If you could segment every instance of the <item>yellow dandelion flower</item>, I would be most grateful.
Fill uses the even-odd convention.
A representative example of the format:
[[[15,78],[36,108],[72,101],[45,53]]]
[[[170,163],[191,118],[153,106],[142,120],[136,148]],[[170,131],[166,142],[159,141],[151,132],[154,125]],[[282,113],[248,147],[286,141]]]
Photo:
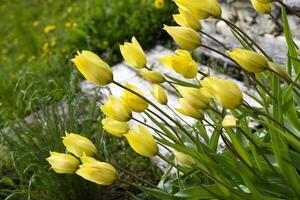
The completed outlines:
[[[56,26],[54,25],[47,25],[44,29],[45,34],[46,33],[49,33],[55,30]]]

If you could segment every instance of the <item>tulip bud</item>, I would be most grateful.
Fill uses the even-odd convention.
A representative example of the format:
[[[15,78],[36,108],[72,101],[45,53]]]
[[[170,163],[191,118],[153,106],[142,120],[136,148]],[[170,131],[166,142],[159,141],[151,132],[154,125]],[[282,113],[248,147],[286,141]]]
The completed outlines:
[[[129,127],[127,123],[125,122],[118,121],[111,118],[106,118],[102,120],[103,129],[107,131],[109,133],[115,136],[120,137],[121,137],[129,131]]]
[[[230,80],[227,80],[214,77],[209,77],[204,80],[201,81],[201,85],[203,86],[202,91],[208,98],[214,98],[220,103],[223,108],[232,109],[234,109],[238,107],[242,104],[243,99],[243,95],[241,90],[240,89],[237,85],[237,84]]]
[[[179,12],[180,14],[173,15],[173,17],[176,23],[181,26],[184,27],[192,28],[193,30],[198,31],[201,29],[201,25],[199,19],[194,16],[188,9],[183,8],[179,8]]]
[[[132,149],[137,153],[143,156],[148,157],[150,158],[155,156],[158,152],[158,147],[152,135],[147,128],[141,125],[139,125],[137,131],[131,130],[126,134],[124,135],[127,139]]]
[[[180,98],[179,101],[180,106],[181,106],[180,108],[176,108],[176,112],[177,111],[182,114],[199,120],[202,120],[204,116],[203,111],[194,107],[188,103],[186,99],[182,98]]]
[[[153,84],[152,87],[151,93],[152,95],[160,104],[165,105],[167,104],[168,100],[167,94],[166,93],[162,87],[157,84]]]
[[[113,74],[111,69],[109,65],[102,60],[102,59],[92,52],[88,51],[82,51],[81,53],[77,52],[78,54],[71,61],[75,64],[77,68],[86,79],[91,82],[103,86],[108,84],[112,82],[113,80]]]
[[[154,5],[157,9],[162,9],[164,6],[164,0],[155,0]]]
[[[228,51],[228,52],[233,59],[245,70],[249,72],[255,73],[260,72],[264,70],[268,67],[267,64],[267,60],[261,55],[255,52],[248,50],[236,49],[231,50],[233,51]]]
[[[225,128],[232,128],[237,126],[237,119],[232,115],[226,115],[223,120],[222,122],[222,126]]]
[[[220,4],[216,1],[218,0],[174,0],[176,4],[180,7],[185,7],[191,11],[196,16],[200,19],[211,18],[220,18],[222,13],[222,10]]]
[[[126,62],[131,65],[137,68],[143,68],[146,66],[147,60],[144,52],[142,48],[139,43],[133,35],[132,39],[132,43],[125,42],[124,45],[120,45],[120,50],[123,57]]]
[[[140,97],[127,90],[125,90],[122,95],[121,98],[121,99],[123,103],[127,108],[128,109],[137,112],[142,112],[148,108],[148,102],[143,99]],[[143,93],[136,87],[130,84],[127,83],[124,85],[128,88],[141,95],[143,95]]]
[[[196,164],[195,158],[194,160],[191,156],[190,156],[184,153],[176,151],[173,151],[173,153],[178,163],[184,167],[193,168]]]
[[[177,50],[174,52],[178,55],[169,55],[164,57],[160,59],[160,62],[167,67],[171,68],[181,75],[185,78],[190,79],[195,78],[197,75],[198,66],[197,64],[192,58],[189,52],[184,50]]]
[[[201,38],[199,34],[197,32],[190,28],[177,26],[170,26],[164,25],[164,28],[162,28],[168,32],[168,33],[175,41],[181,48],[188,50],[193,50],[201,46]]]
[[[50,164],[52,169],[57,173],[64,173],[71,174],[75,172],[78,168],[79,164],[79,161],[73,156],[69,154],[54,152],[49,151],[51,156],[46,159]]]
[[[98,184],[103,185],[109,185],[113,183],[116,179],[117,177],[115,168],[111,165],[109,163],[103,162],[98,161],[92,158],[88,158],[86,157],[82,159],[83,163],[80,167],[76,172],[76,174],[84,178],[85,179]]]
[[[67,151],[70,152],[76,156],[79,157],[84,155],[91,156],[95,155],[97,153],[97,149],[93,143],[88,139],[80,135],[72,133],[67,133],[66,131],[66,135],[67,136],[63,137],[63,143],[66,147]]]
[[[270,13],[272,8],[272,7],[271,3],[261,3],[257,0],[251,0],[252,4],[254,8],[259,14],[263,14]]]
[[[140,74],[144,79],[152,83],[157,83],[157,84],[165,82],[165,79],[161,73],[153,71],[141,71]]]
[[[103,113],[110,118],[120,121],[125,122],[129,121],[131,118],[131,110],[130,110],[123,104],[121,100],[113,96],[109,96],[107,102],[103,105],[100,108]]]
[[[204,109],[208,108],[209,104],[208,98],[203,94],[202,94],[201,90],[200,90],[196,88],[187,87],[179,86],[177,88],[180,94],[189,104],[195,108],[200,109]]]

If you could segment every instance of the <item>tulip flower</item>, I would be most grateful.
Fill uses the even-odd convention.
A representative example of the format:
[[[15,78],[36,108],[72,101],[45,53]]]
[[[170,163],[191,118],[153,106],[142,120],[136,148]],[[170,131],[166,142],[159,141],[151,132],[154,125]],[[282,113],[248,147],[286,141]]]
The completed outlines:
[[[67,133],[66,131],[66,135],[67,136],[63,137],[63,143],[66,147],[67,151],[73,154],[78,157],[85,155],[90,156],[92,156],[96,154],[97,153],[97,149],[93,143],[88,139],[87,138],[77,134],[71,133]]]
[[[199,34],[197,32],[190,28],[186,27],[174,26],[170,26],[164,25],[164,27],[163,29],[168,32],[168,33],[175,41],[181,48],[188,50],[193,50],[201,46],[201,38]]]
[[[124,45],[120,45],[120,50],[123,57],[126,62],[131,65],[137,68],[143,68],[146,66],[147,60],[144,52],[142,48],[139,43],[133,35],[132,39],[132,43],[125,42]]]
[[[113,80],[113,74],[111,69],[109,65],[102,60],[102,59],[92,52],[88,51],[82,51],[81,53],[77,52],[78,54],[71,61],[75,64],[77,68],[87,80],[93,83],[103,86],[108,84],[112,82]]]
[[[222,122],[222,126],[225,128],[232,128],[237,126],[237,119],[232,115],[226,115],[223,120]]]
[[[83,163],[76,172],[76,174],[84,178],[85,179],[98,184],[103,185],[108,185],[112,184],[115,181],[117,177],[115,168],[111,165],[109,163],[103,162],[98,161],[92,158],[86,158],[82,159]]]
[[[158,84],[161,83],[165,82],[165,78],[164,77],[161,73],[153,71],[141,71],[140,74],[143,78],[144,79],[152,83]]]
[[[179,86],[177,88],[181,96],[191,105],[195,108],[200,109],[204,109],[208,108],[209,104],[208,99],[199,89],[195,88]]]
[[[167,104],[168,100],[168,99],[167,95],[165,91],[161,86],[157,84],[153,84],[152,87],[151,93],[152,95],[160,104],[165,105]]]
[[[240,89],[237,85],[237,84],[230,80],[222,79],[214,77],[209,77],[200,82],[203,87],[201,88],[204,95],[205,95],[209,98],[213,98],[217,100],[221,105],[224,108],[230,109],[234,109],[238,107],[242,104],[243,99],[243,95],[241,90]]]
[[[148,108],[148,102],[143,99],[135,94],[127,90],[125,90],[121,96],[121,99],[123,103],[127,109],[137,112],[142,112]],[[141,95],[143,95],[143,93],[136,87],[130,84],[127,83],[124,85],[128,88]]]
[[[155,156],[158,152],[158,147],[152,135],[147,128],[141,125],[139,125],[138,128],[138,130],[131,130],[126,134],[124,135],[127,139],[132,149],[137,153],[143,156],[148,157],[150,158]]]
[[[125,122],[129,121],[131,118],[131,110],[126,107],[122,102],[121,100],[113,96],[109,96],[108,99],[105,104],[100,107],[101,111],[107,116],[112,119],[120,121]]]
[[[79,164],[79,161],[73,156],[69,154],[55,152],[51,152],[50,150],[50,158],[49,156],[46,160],[50,163],[52,169],[57,173],[62,173],[71,174],[75,172],[78,168]]]
[[[157,9],[162,9],[164,6],[165,5],[164,0],[155,0],[154,5]]]
[[[179,101],[180,107],[175,109],[177,110],[176,111],[184,115],[200,120],[202,120],[204,116],[203,111],[200,109],[198,109],[189,104],[186,99],[182,98],[180,98]]]
[[[107,131],[109,133],[115,136],[120,137],[121,137],[129,131],[129,127],[127,123],[125,122],[118,121],[111,118],[106,118],[101,121],[103,126],[103,129]]]
[[[184,7],[191,11],[192,13],[200,19],[213,18],[220,18],[222,13],[222,10],[220,5],[217,0],[174,0],[178,7]]]
[[[251,0],[252,4],[254,8],[258,13],[263,14],[270,13],[272,8],[272,7],[271,3],[260,3],[259,0]]]
[[[245,70],[249,72],[255,73],[260,72],[264,70],[268,67],[267,62],[267,60],[261,55],[253,51],[248,50],[236,49],[231,50],[233,51],[228,51],[228,52],[233,59]]]
[[[179,13],[181,14],[177,14],[173,15],[173,17],[176,23],[181,26],[184,27],[192,28],[193,30],[198,31],[201,29],[201,25],[199,19],[192,14],[188,9],[183,8],[179,8]]]
[[[174,52],[178,55],[168,55],[164,57],[159,60],[164,66],[171,68],[175,71],[180,74],[185,78],[190,79],[195,78],[197,75],[198,66],[197,64],[192,58],[189,52],[184,50],[177,50]]]
[[[176,151],[173,151],[173,153],[178,163],[184,167],[193,168],[196,164],[195,158],[194,160],[191,156],[190,156],[184,153]]]

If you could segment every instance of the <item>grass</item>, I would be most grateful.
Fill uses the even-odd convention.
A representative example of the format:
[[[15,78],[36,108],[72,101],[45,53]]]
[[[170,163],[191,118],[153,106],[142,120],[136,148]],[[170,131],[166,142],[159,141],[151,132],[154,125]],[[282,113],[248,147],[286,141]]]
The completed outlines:
[[[40,102],[41,110],[32,115],[32,119],[33,123],[29,123],[24,120],[18,120],[11,124],[1,132],[2,145],[6,147],[1,153],[1,164],[0,173],[2,178],[0,182],[0,198],[17,199],[56,199],[60,200],[69,199],[99,199],[99,197],[106,199],[125,199],[129,198],[128,191],[137,194],[137,190],[121,182],[118,182],[112,186],[102,187],[92,183],[87,183],[87,181],[75,175],[60,175],[53,172],[45,159],[49,156],[49,151],[65,152],[61,139],[64,135],[65,129],[69,132],[79,133],[87,137],[93,141],[99,151],[99,160],[117,164],[130,171],[134,171],[139,177],[152,177],[152,181],[157,181],[160,173],[155,167],[151,165],[149,160],[139,156],[131,150],[125,140],[112,137],[105,133],[101,127],[101,122],[102,114],[96,105],[99,95],[83,95],[76,92],[75,87],[69,86],[70,90],[63,97],[63,101],[49,106],[46,98],[45,103]],[[124,180],[135,182],[132,178],[120,172],[119,176]],[[76,83],[76,73],[73,73],[71,84]],[[128,158],[133,161],[128,163]]]
[[[0,26],[3,27],[0,31],[0,43],[1,47],[0,58],[0,73],[6,75],[1,78],[0,83],[1,90],[0,95],[0,121],[4,122],[28,115],[32,109],[35,110],[39,107],[34,97],[28,95],[28,90],[35,90],[40,94],[68,90],[65,86],[73,67],[70,60],[77,50],[87,49],[95,52],[102,56],[104,60],[111,64],[121,61],[121,56],[118,49],[120,44],[135,35],[145,49],[149,49],[155,44],[166,41],[166,36],[161,29],[164,23],[169,23],[171,20],[171,14],[174,10],[170,3],[162,9],[156,9],[152,0],[131,0],[127,1],[113,0],[95,0],[81,1],[77,0],[55,1],[50,0],[41,2],[37,0],[25,1],[19,0],[12,2],[7,0],[2,2],[0,9],[1,15]],[[56,28],[46,34],[45,28],[50,25],[54,25]],[[43,79],[42,85],[30,84],[37,79]],[[39,95],[42,96],[52,96],[50,95]]]

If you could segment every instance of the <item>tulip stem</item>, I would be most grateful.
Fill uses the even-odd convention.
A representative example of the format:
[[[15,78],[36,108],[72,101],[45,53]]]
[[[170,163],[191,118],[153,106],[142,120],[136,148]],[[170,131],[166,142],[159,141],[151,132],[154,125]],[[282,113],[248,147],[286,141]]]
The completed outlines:
[[[171,125],[164,119],[153,111],[149,109],[147,109],[150,113],[154,115],[161,120],[169,127],[170,127],[175,134],[177,138],[180,142],[182,144],[184,144],[179,135],[172,125]]]
[[[287,11],[291,12],[293,14],[299,18],[300,18],[300,14],[293,9],[289,6],[280,0],[276,0],[277,4],[278,2],[279,4],[287,9]]]
[[[166,139],[161,135],[163,135],[167,137],[170,139],[173,139],[171,138],[170,138],[162,131],[161,131],[157,129],[152,126],[148,125],[148,124],[141,121],[137,119],[132,117],[132,121],[133,120],[143,125],[148,127],[149,128],[150,128],[156,132],[162,139]],[[172,140],[175,142],[177,141]]]
[[[275,74],[284,80],[289,84],[291,84],[299,89],[300,89],[300,85],[296,83],[289,77],[287,77],[278,73],[275,71],[269,68],[267,69],[271,70],[269,71],[275,73]]]
[[[265,57],[269,59],[268,60],[272,61],[272,58],[266,53],[262,47],[259,47],[261,46],[256,43],[254,39],[250,37],[247,33],[233,23],[228,20],[227,20],[224,18],[220,17],[220,20],[224,21],[226,24],[236,31],[241,33],[242,34],[253,44],[259,49],[262,54],[264,54]]]
[[[243,102],[243,104],[242,105],[250,111],[251,110],[256,114],[252,116],[256,116],[255,118],[259,120],[258,115],[261,115],[265,117],[273,122],[278,125],[281,129],[286,131],[293,136],[296,140],[300,141],[300,138],[282,124],[268,115],[263,112],[259,111],[259,110],[252,107]]]
[[[179,123],[171,117],[165,112],[152,102],[142,95],[132,90],[115,81],[113,81],[113,83],[122,88],[136,95],[141,98],[147,102],[157,110],[160,112],[175,124],[181,129],[182,129],[185,134],[194,142],[195,142],[194,139],[184,127]]]
[[[127,170],[115,164],[113,164],[113,166],[126,174],[144,183],[145,184],[146,184],[152,187],[156,188],[158,187],[153,184],[149,182],[148,181],[141,178]]]
[[[207,33],[201,30],[200,29],[200,33],[201,33],[214,41],[224,48],[226,50],[228,50],[228,48],[220,41],[213,37]]]

